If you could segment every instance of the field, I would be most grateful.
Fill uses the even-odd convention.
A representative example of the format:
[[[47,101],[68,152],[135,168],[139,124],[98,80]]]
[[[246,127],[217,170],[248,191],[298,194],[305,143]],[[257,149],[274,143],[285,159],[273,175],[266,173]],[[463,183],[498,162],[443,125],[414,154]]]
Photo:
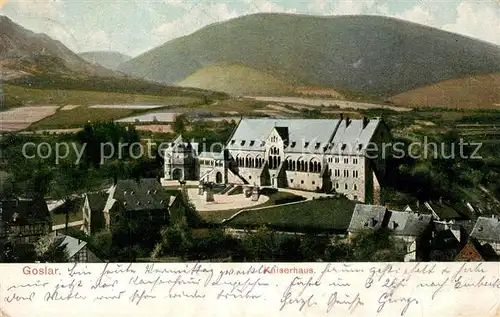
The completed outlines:
[[[31,107],[26,107],[14,108],[0,113],[0,131],[17,131],[25,129],[33,123],[43,119],[52,115],[57,112],[58,106],[50,105],[43,106]]]
[[[165,124],[148,124],[146,125],[136,125],[135,127],[137,131],[150,131],[156,133],[164,133],[171,132],[173,131],[171,125]]]
[[[77,90],[47,89],[37,89],[5,84],[4,89],[4,94],[15,102],[26,105],[40,105],[47,104],[68,105],[85,105],[108,104],[164,104],[168,105],[173,104],[188,104],[200,102],[200,98],[192,97],[166,96],[147,95],[128,93],[123,93]]]
[[[151,112],[153,113],[148,113],[136,116],[128,117],[117,120],[117,122],[132,123],[144,123],[161,122],[170,123],[174,122],[175,118],[178,114],[179,113],[167,112]]]
[[[130,109],[91,109],[86,106],[81,106],[70,110],[59,110],[53,115],[35,123],[30,128],[30,130],[62,129],[71,128],[77,128],[82,126],[89,122],[100,122],[111,121],[131,115],[135,113],[135,111]]]
[[[356,109],[369,109],[378,108],[389,109],[395,111],[400,111],[402,112],[411,110],[408,108],[377,104],[358,102],[341,100],[329,99],[312,98],[298,97],[285,97],[287,96],[279,97],[253,96],[247,96],[246,98],[254,99],[258,101],[269,102],[283,103],[290,104],[297,104],[318,107],[322,106],[331,107],[343,108]]]
[[[395,104],[411,107],[428,107],[461,108],[467,109],[476,108],[497,108],[500,103],[500,73],[478,76],[471,76],[464,78],[449,80],[412,90],[395,96],[389,99]]]

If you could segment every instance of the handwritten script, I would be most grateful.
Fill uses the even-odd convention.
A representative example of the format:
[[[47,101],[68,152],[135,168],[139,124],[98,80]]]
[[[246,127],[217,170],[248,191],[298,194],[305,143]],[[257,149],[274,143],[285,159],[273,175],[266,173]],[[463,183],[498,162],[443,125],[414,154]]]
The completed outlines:
[[[472,316],[480,316],[483,309],[486,316],[496,309],[500,293],[500,271],[497,263],[364,263],[224,264],[188,263],[164,264],[154,263],[52,264],[2,265],[0,281],[2,306],[10,315],[35,313],[41,317],[56,309],[60,310],[71,309],[74,316],[83,309],[82,317],[94,312],[125,313],[143,316],[156,315],[195,316],[202,312],[206,315],[234,315],[244,311],[246,315],[259,315],[264,313],[284,315],[363,316],[371,315],[390,316],[446,316],[450,316],[462,309],[469,310]],[[474,298],[481,298],[482,305],[476,305]]]

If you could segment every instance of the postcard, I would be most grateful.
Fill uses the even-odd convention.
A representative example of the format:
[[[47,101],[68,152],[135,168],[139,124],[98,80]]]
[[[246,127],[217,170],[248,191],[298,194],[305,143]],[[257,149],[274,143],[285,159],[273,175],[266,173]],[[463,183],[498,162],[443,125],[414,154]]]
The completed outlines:
[[[500,2],[496,0],[395,1],[383,0],[260,0],[228,1],[144,0],[140,1],[0,0],[0,316],[195,316],[199,315],[292,316],[499,316],[500,202],[500,129]]]

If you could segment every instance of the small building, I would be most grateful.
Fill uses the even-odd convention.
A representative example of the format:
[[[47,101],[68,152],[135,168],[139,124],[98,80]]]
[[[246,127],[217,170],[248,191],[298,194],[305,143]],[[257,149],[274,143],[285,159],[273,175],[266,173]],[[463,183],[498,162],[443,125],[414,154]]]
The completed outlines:
[[[413,261],[421,259],[425,256],[425,251],[429,243],[431,232],[431,226],[432,216],[429,214],[423,214],[405,211],[406,212],[390,211],[383,206],[373,205],[356,204],[348,229],[348,238],[350,239],[357,233],[366,230],[374,230],[387,229],[391,230],[396,238],[404,242],[406,248],[405,261]]]
[[[357,233],[361,232],[365,230],[378,230],[387,226],[389,214],[388,210],[384,206],[374,205],[356,204],[347,230],[349,239],[353,237]]]
[[[392,231],[395,237],[403,241],[406,246],[405,262],[420,260],[426,257],[426,251],[430,243],[431,235],[431,229],[432,214],[423,214],[411,212],[407,212],[391,211],[390,213],[387,227]]]
[[[76,263],[97,263],[102,262],[88,247],[87,242],[71,236],[64,235],[56,236],[56,243],[60,246],[65,246],[65,250],[68,256],[68,261]]]
[[[482,245],[489,245],[494,250],[497,255],[500,255],[500,217],[493,215],[490,217],[478,217],[475,224],[470,236],[478,241]]]
[[[199,175],[197,163],[198,149],[198,143],[185,142],[180,134],[176,139],[165,148],[163,148],[164,162],[164,176],[161,181],[176,180],[197,180]]]
[[[83,215],[83,230],[87,235],[93,233],[92,229],[96,230],[96,229],[105,227],[105,221],[103,211],[108,198],[109,193],[103,192],[97,192],[93,193],[88,193],[85,195],[83,207],[82,211]]]
[[[105,192],[91,193],[86,194],[84,206],[82,209],[84,220],[84,232],[91,233],[104,229],[109,229],[113,222],[113,218],[122,216],[128,219],[140,219],[153,222],[158,226],[169,224],[169,206],[179,204],[172,200],[170,194],[161,185],[156,179],[148,178],[137,180],[119,180]]]
[[[41,199],[9,199],[1,201],[0,210],[0,242],[10,242],[14,244],[31,244],[35,242],[41,237],[51,232],[52,228],[52,219],[45,200]]]

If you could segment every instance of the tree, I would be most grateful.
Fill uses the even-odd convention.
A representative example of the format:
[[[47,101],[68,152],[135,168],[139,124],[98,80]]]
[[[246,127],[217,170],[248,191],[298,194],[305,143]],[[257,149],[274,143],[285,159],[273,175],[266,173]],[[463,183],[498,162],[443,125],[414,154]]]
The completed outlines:
[[[192,232],[187,223],[186,218],[180,218],[173,226],[169,226],[162,229],[160,233],[161,237],[160,241],[156,244],[152,253],[151,257],[155,259],[165,255],[172,256],[176,256],[185,257],[192,246],[193,242]]]
[[[256,262],[260,262],[275,261],[279,257],[280,251],[280,242],[276,233],[265,226],[261,226],[257,231],[253,232],[248,232],[242,239],[242,244],[245,250],[246,257],[246,261]]]
[[[173,130],[176,134],[181,134],[185,132],[188,125],[189,125],[189,121],[186,115],[185,114],[181,114],[177,116],[176,115],[175,120],[172,126]]]
[[[403,261],[404,259],[405,249],[402,243],[394,239],[391,232],[385,229],[381,229],[379,230],[368,230],[357,233],[351,240],[352,256],[352,260],[362,262],[380,262]]]
[[[70,206],[72,201],[78,193],[80,191],[85,191],[90,188],[86,170],[76,167],[70,163],[65,163],[60,165],[58,169],[53,173],[53,177],[50,185],[51,189],[51,196],[56,199],[62,200],[65,208],[65,231],[67,234],[69,219]]]
[[[35,244],[35,251],[37,256],[37,260],[41,262],[57,263],[61,263],[68,262],[69,258],[68,254],[66,250],[66,244],[62,242],[61,236],[49,235],[40,238]]]

